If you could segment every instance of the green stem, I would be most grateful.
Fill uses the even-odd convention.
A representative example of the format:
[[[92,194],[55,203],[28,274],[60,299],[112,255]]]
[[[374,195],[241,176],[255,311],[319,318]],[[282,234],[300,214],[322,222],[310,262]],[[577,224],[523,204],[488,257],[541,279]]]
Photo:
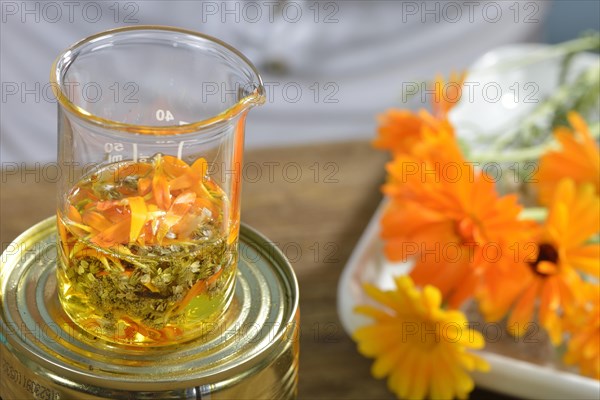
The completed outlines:
[[[485,72],[492,71],[503,71],[517,67],[521,67],[537,63],[546,60],[568,55],[571,54],[591,50],[600,50],[600,34],[596,31],[594,34],[582,37],[547,47],[544,47],[534,51],[528,56],[522,59],[516,61],[512,60],[503,62],[494,67],[484,69]]]
[[[471,154],[468,160],[475,162],[519,162],[539,159],[548,149],[556,148],[557,144],[553,138],[541,144],[533,147],[522,148],[499,152],[483,152]],[[592,137],[596,138],[600,137],[600,122],[595,123],[590,125],[590,132]]]
[[[584,90],[597,87],[600,83],[600,73],[596,65],[582,72],[573,84],[565,84],[561,86],[546,100],[534,109],[532,113],[527,116],[523,121],[520,126],[505,134],[499,136],[497,140],[490,146],[493,150],[499,150],[504,148],[520,134],[530,131],[545,117],[556,113],[557,109],[562,105],[567,104],[576,88],[584,88]]]

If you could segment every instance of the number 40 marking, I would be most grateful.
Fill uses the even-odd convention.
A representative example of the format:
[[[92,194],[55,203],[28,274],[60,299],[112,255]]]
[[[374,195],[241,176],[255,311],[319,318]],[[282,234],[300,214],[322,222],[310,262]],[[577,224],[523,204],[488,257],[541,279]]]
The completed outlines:
[[[174,116],[173,115],[169,110],[157,109],[155,114],[156,120],[161,121],[169,121],[174,120]]]

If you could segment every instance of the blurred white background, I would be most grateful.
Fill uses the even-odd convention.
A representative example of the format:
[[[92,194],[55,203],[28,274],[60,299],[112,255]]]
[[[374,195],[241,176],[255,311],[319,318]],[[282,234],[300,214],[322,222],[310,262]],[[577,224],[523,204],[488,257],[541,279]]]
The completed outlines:
[[[1,162],[54,162],[56,155],[56,105],[48,85],[50,66],[59,52],[80,39],[103,30],[129,25],[150,24],[179,26],[215,36],[238,48],[252,60],[261,72],[267,88],[268,104],[249,113],[246,142],[249,147],[286,145],[309,142],[373,138],[376,115],[389,107],[401,105],[403,84],[431,79],[435,74],[463,69],[488,50],[504,44],[529,41],[556,42],[575,37],[586,28],[598,29],[599,1],[421,1],[165,1],[3,1],[0,31],[2,96],[0,106]],[[422,104],[408,104],[416,108]]]

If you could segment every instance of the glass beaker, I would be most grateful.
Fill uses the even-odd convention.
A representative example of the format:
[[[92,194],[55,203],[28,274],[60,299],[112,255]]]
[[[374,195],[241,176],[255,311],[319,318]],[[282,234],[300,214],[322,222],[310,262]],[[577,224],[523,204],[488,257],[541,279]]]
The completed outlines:
[[[59,298],[65,311],[77,325],[96,336],[112,342],[140,345],[168,345],[201,336],[204,324],[213,322],[228,308],[234,290],[240,211],[240,189],[245,117],[250,108],[265,102],[263,83],[254,66],[237,50],[214,38],[178,28],[151,26],[135,26],[107,31],[80,41],[59,55],[52,68],[51,82],[58,101],[59,163],[62,172],[58,187],[59,264],[57,270]]]

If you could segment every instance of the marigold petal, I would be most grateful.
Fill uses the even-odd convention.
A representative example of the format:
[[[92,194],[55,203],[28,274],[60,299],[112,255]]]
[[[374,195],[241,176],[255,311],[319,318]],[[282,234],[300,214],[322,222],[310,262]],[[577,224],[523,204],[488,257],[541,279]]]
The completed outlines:
[[[506,271],[502,271],[498,268],[488,268],[485,274],[483,283],[476,294],[479,301],[479,307],[486,320],[492,322],[497,321],[503,318],[519,296],[530,283],[533,278],[531,273],[530,266],[522,263],[513,264],[511,269]]]
[[[378,116],[379,127],[377,132],[378,136],[373,142],[374,147],[380,149],[389,150],[396,153],[403,152],[408,152],[417,141],[420,135],[421,129],[424,124],[422,118],[409,111],[404,110],[390,109],[384,114]]]
[[[380,379],[388,375],[393,369],[406,351],[406,346],[396,346],[389,351],[385,353],[380,355],[375,361],[371,368],[371,373],[376,379]]]
[[[208,165],[205,159],[201,157],[200,157],[192,164],[191,169],[195,175],[199,178],[200,182],[207,174],[208,170]]]
[[[374,358],[378,357],[382,354],[386,353],[390,351],[396,347],[395,341],[392,343],[388,343],[374,338],[364,339],[358,344],[358,352],[364,356]],[[353,339],[358,340],[359,339]]]
[[[84,224],[92,228],[97,232],[101,232],[106,230],[110,228],[113,224],[103,215],[97,212],[93,211],[85,211],[82,216],[82,220]]]
[[[166,155],[162,157],[162,162],[161,166],[164,172],[170,176],[171,178],[175,178],[180,176],[186,173],[190,170],[190,166],[187,163],[176,157]]]
[[[550,214],[546,223],[546,229],[550,237],[552,242],[556,243],[560,243],[561,239],[567,236],[567,232],[569,221],[569,211],[565,203],[556,203],[551,209]]]
[[[146,196],[151,191],[152,187],[152,179],[145,177],[144,178],[140,178],[138,181],[138,194],[141,196]]]
[[[100,201],[96,202],[95,206],[96,210],[101,211],[101,212],[108,211],[112,209],[121,205],[122,205],[122,201],[120,200],[102,200],[104,201]]]
[[[171,204],[171,197],[169,183],[166,177],[162,174],[156,173],[153,179],[152,184],[152,189],[154,200],[156,204],[160,209],[164,210],[168,210]]]
[[[394,300],[390,292],[385,292],[370,284],[365,284],[363,287],[367,295],[376,301],[386,306],[390,309],[400,311],[398,306]]]
[[[430,380],[430,371],[432,367],[432,361],[428,355],[423,355],[422,357],[416,358],[411,370],[411,374],[412,378],[410,382],[410,387],[407,398],[412,399],[424,399],[427,393]]]
[[[352,337],[358,344],[358,348],[360,353],[366,356],[373,357],[378,356],[384,352],[397,346],[398,337],[401,330],[397,327],[391,324],[384,325],[379,324],[362,327],[353,332]]]
[[[480,279],[472,269],[468,268],[464,273],[463,278],[461,283],[457,285],[448,300],[449,307],[454,308],[459,308],[466,300],[474,295],[478,286]]]
[[[562,246],[568,249],[579,246],[593,235],[600,231],[600,199],[596,194],[593,187],[587,184],[578,185],[575,198],[570,202],[565,204],[569,211],[569,221],[568,230],[565,231],[560,239]]]
[[[439,361],[434,371],[435,372],[441,371],[444,377],[432,375],[431,379],[437,381],[445,380],[446,384],[447,390],[451,392],[442,398],[449,399],[456,397],[461,398],[465,387],[463,378],[466,374],[467,378],[469,375],[463,371],[453,358],[448,351],[441,350],[438,355]],[[466,395],[474,388],[472,387],[463,394]]]
[[[112,247],[119,244],[125,244],[129,241],[129,237],[131,218],[127,217],[122,220],[116,224],[112,225],[108,228],[99,233],[91,239],[91,242],[101,247],[106,248]]]
[[[142,197],[131,197],[127,199],[131,212],[131,219],[130,234],[129,241],[132,243],[136,241],[139,236],[146,221],[147,215],[147,209],[145,201]]]
[[[600,352],[600,341],[594,339],[597,339],[593,337],[590,338],[590,339],[586,341],[585,345],[583,347],[582,356],[587,359],[596,358]]]
[[[520,337],[527,332],[525,328],[532,317],[535,303],[534,301],[537,296],[540,283],[538,279],[532,281],[531,285],[525,290],[521,297],[517,302],[509,318],[508,323],[510,333],[514,336]]]
[[[456,288],[462,283],[469,271],[469,264],[463,261],[456,263],[443,264],[438,261],[436,263],[436,257],[431,257],[431,261],[423,257],[419,257],[410,273],[410,277],[414,280],[415,284],[422,286],[427,285],[431,285],[437,287],[440,291],[444,299],[447,299],[455,288]]]
[[[455,394],[454,385],[454,381],[450,371],[452,367],[439,363],[440,365],[436,366],[432,371],[429,383],[429,399],[453,399]]]
[[[539,169],[536,175],[540,197],[541,204],[549,204],[552,200],[553,195],[557,190],[557,183],[563,178],[570,178],[579,184],[588,182],[593,185],[597,194],[600,190],[600,181],[598,177],[600,173],[600,153],[598,145],[591,135],[588,127],[584,120],[577,113],[571,112],[568,116],[568,120],[573,129],[562,127],[555,129],[554,136],[561,146],[558,150],[549,151],[540,158]]]
[[[475,354],[463,352],[460,357],[463,364],[467,370],[472,371],[478,370],[484,372],[489,371],[490,367],[486,360]]]
[[[78,223],[82,223],[82,219],[81,215],[77,209],[73,205],[69,205],[69,207],[68,216],[71,221]]]
[[[464,328],[462,336],[460,336],[460,341],[458,342],[468,348],[479,350],[485,348],[485,340],[483,336],[480,332],[470,329]]]
[[[453,360],[454,355],[452,355],[448,352],[442,352],[439,358],[443,359],[452,380],[451,381],[452,387],[455,392],[457,397],[465,397],[468,393],[472,391],[474,387],[474,383],[469,374],[464,371],[460,366],[464,366],[464,358],[459,353],[460,360],[460,364]],[[477,365],[476,356],[468,358],[467,363],[473,367],[473,370]]]
[[[358,306],[354,308],[354,312],[365,315],[374,319],[377,321],[381,321],[386,320],[392,318],[389,314],[382,310],[371,306]]]
[[[189,174],[184,174],[172,179],[169,183],[169,187],[171,191],[184,190],[190,189],[197,181]]]
[[[557,315],[553,313],[548,313],[543,320],[542,324],[547,331],[549,335],[550,339],[554,346],[558,346],[562,341],[562,325],[561,321]]]
[[[440,307],[442,300],[441,294],[439,290],[435,286],[428,285],[423,288],[423,301],[425,306],[429,313],[432,313]]]
[[[395,386],[397,395],[402,398],[408,398],[411,386],[412,375],[410,372],[415,361],[418,357],[418,349],[409,347],[406,352],[404,359],[401,359],[398,364],[394,375],[396,384]]]
[[[186,191],[178,195],[172,203],[171,206],[160,224],[156,237],[159,243],[161,243],[168,232],[184,218],[190,209],[195,202],[196,198],[196,194],[190,191]],[[186,227],[178,227],[178,231],[186,231]],[[192,223],[193,219],[189,222]]]
[[[560,291],[559,287],[557,283],[558,279],[554,276],[552,276],[545,279],[545,283],[542,287],[540,299],[540,318],[543,320],[548,313],[555,313],[558,309],[561,303],[560,300]]]
[[[587,137],[591,137],[590,131],[585,121],[579,113],[571,111],[566,115],[570,125],[578,132],[582,134]]]

